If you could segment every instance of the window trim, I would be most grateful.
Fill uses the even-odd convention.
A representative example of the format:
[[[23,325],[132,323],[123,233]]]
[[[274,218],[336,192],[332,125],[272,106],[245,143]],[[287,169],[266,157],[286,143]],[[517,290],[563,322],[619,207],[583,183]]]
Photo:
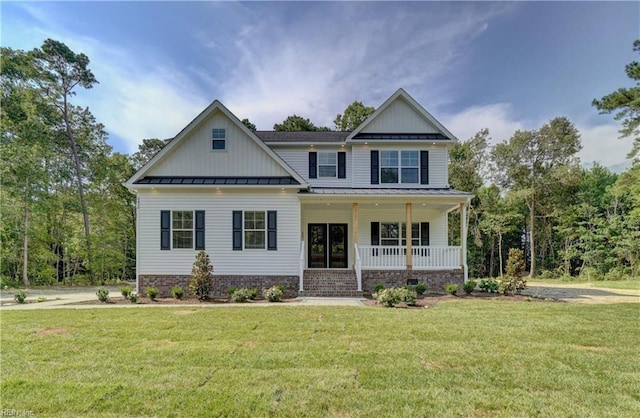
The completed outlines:
[[[408,184],[415,185],[421,184],[421,151],[414,149],[395,149],[391,150],[380,150],[378,169],[379,177],[379,184],[394,184],[399,185],[403,184],[408,185]],[[404,166],[402,162],[402,153],[416,153],[417,160],[416,165],[408,166]],[[397,182],[388,182],[384,181],[382,173],[384,169],[396,169]],[[392,153],[396,152],[397,165],[384,165],[382,153]],[[410,169],[415,170],[418,179],[414,182],[403,181],[403,169]]]
[[[232,247],[233,251],[277,251],[277,210],[234,210],[232,213]],[[245,233],[252,231],[262,231],[264,239],[264,246],[260,248],[247,248]],[[262,213],[264,216],[264,228],[245,228],[245,213]]]
[[[243,244],[242,246],[243,250],[266,250],[267,246],[267,216],[266,211],[256,210],[243,210],[242,234]],[[247,232],[262,232],[262,247],[247,247],[247,241],[246,236]],[[263,217],[262,221],[263,223],[263,228],[256,228],[255,225],[258,220],[255,219],[255,215],[252,221],[254,224],[254,228],[246,228],[247,216],[248,213],[256,214],[261,213]]]
[[[226,145],[226,128],[212,128],[212,141],[211,152],[223,152],[227,150]],[[221,144],[222,142],[223,148],[216,148],[216,143]]]
[[[173,250],[193,250],[195,247],[195,211],[191,210],[171,210],[170,213],[170,232],[171,244],[170,248]],[[177,212],[186,213],[191,213],[191,228],[174,228],[174,222],[175,218],[174,217]],[[188,247],[175,247],[175,239],[174,232],[191,232],[191,245]],[[184,218],[180,221],[184,224]]]
[[[317,178],[338,178],[338,153],[335,151],[319,151],[317,154]],[[321,174],[321,167],[334,167],[334,175],[330,176]],[[334,157],[334,164],[328,163],[322,163],[322,158],[323,154],[324,156],[331,155]]]

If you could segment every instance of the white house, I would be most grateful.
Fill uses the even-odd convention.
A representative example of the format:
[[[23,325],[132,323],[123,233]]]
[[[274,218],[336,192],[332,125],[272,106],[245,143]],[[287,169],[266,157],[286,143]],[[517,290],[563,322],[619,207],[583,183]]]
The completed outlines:
[[[137,197],[137,289],[155,285],[165,296],[175,284],[186,289],[196,253],[202,249],[208,253],[214,267],[216,293],[226,293],[227,287],[268,287],[274,284],[286,285],[289,294],[325,296],[357,295],[371,291],[378,282],[387,286],[423,282],[432,290],[441,291],[446,282],[462,283],[466,278],[466,239],[461,239],[462,246],[450,246],[448,242],[448,213],[459,211],[462,237],[466,237],[466,209],[473,195],[448,188],[448,150],[457,139],[405,91],[400,88],[353,132],[294,132],[250,131],[217,99],[194,119],[125,184]]]

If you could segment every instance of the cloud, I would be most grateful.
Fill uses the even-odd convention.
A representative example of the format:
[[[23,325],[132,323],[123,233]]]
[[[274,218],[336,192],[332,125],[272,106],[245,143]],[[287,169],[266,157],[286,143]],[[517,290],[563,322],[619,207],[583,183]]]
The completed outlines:
[[[606,167],[626,166],[630,164],[630,160],[626,160],[626,155],[630,150],[632,145],[630,139],[620,139],[618,131],[620,127],[616,124],[610,123],[593,126],[576,126],[581,133],[583,148],[578,154],[583,163],[587,163],[597,162]]]

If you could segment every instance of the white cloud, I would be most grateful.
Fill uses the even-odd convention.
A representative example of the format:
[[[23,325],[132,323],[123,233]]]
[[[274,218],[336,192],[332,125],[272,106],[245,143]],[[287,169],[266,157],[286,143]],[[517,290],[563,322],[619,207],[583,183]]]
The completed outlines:
[[[619,125],[612,123],[593,126],[584,126],[576,125],[581,134],[583,149],[577,154],[583,163],[588,163],[597,162],[606,167],[620,166],[630,164],[630,160],[626,160],[626,155],[631,149],[631,139],[619,139]]]
[[[517,129],[525,129],[525,122],[513,118],[513,109],[511,103],[497,103],[485,105],[473,106],[451,115],[446,115],[442,117],[442,122],[459,140],[463,141],[470,138],[482,129],[487,128],[492,139],[492,145],[509,139]]]

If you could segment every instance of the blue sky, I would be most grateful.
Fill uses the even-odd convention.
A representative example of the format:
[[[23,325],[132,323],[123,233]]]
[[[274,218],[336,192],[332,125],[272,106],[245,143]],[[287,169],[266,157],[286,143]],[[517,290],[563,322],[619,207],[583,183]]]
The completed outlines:
[[[62,41],[77,52],[84,52],[91,60],[90,67],[101,84],[88,91],[79,90],[74,103],[88,106],[106,128],[115,151],[134,152],[143,138],[174,136],[214,99],[219,99],[240,118],[247,117],[264,131],[294,112],[318,124],[333,127],[333,118],[355,99],[376,107],[401,86],[461,140],[487,126],[495,143],[509,138],[516,129],[534,129],[555,116],[568,116],[581,131],[584,149],[579,154],[583,162],[598,161],[608,166],[624,163],[632,141],[617,139],[619,124],[609,116],[599,115],[591,101],[632,82],[624,74],[624,66],[636,58],[631,43],[640,36],[640,2],[342,2],[1,2],[1,46],[27,50],[40,46],[47,37]]]

